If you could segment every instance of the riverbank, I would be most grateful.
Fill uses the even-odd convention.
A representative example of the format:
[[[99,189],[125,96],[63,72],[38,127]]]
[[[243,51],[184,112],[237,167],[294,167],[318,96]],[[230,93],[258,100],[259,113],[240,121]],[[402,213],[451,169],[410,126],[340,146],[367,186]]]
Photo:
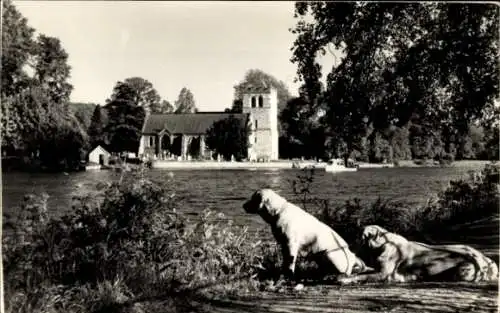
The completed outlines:
[[[309,167],[313,167],[317,169],[325,169],[327,162],[282,160],[267,162],[232,162],[224,161],[220,162],[216,161],[173,161],[157,160],[152,162],[152,168],[159,169],[169,169],[173,170],[177,169],[192,170],[275,170],[298,169]],[[432,164],[428,163],[421,164],[412,160],[399,161],[397,165],[393,163],[379,164],[381,163],[359,163],[359,169],[386,168],[391,168],[398,167],[402,168],[427,167],[440,167],[444,166],[455,167],[479,167],[492,162],[484,160],[468,160],[456,161],[447,165]]]
[[[196,170],[194,169],[205,170],[213,169],[222,170],[234,169],[247,170],[272,170],[293,169],[295,165],[299,164],[300,168],[313,166],[316,168],[324,168],[327,164],[323,162],[307,161],[292,161],[284,160],[268,162],[229,162],[225,161],[221,162],[215,161],[170,161],[158,160],[152,162],[152,168],[159,169],[183,169]]]

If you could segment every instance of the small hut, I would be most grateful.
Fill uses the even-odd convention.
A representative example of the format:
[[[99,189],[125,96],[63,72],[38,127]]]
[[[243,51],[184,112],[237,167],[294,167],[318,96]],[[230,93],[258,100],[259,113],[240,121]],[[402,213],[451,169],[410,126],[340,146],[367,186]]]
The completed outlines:
[[[88,160],[90,164],[91,163],[98,164],[106,166],[108,165],[109,158],[111,154],[105,149],[101,146],[99,145],[93,149],[89,154]]]

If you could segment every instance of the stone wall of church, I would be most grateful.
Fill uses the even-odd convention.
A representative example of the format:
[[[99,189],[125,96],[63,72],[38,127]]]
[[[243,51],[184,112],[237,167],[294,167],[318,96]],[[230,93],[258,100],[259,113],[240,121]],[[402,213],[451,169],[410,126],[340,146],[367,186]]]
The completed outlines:
[[[249,152],[249,159],[254,160],[262,159],[267,160],[278,160],[278,143],[279,135],[278,131],[277,94],[276,89],[272,88],[269,92],[257,93],[247,93],[243,95],[243,113],[250,113],[251,126],[252,132],[249,138],[250,145]],[[262,98],[262,106],[259,102],[259,98]]]

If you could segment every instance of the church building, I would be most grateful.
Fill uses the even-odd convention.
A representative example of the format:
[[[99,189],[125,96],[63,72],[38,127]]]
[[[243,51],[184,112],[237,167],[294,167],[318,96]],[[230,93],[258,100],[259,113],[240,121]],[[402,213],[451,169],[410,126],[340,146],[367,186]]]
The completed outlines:
[[[194,159],[213,159],[215,155],[205,146],[205,137],[208,130],[214,123],[232,115],[241,121],[243,125],[250,124],[248,159],[252,161],[263,160],[278,160],[278,108],[277,89],[267,84],[263,83],[259,85],[247,85],[243,88],[242,113],[214,112],[203,112],[180,114],[147,114],[142,130],[139,149],[139,156],[154,157],[158,159],[179,159],[183,160]]]

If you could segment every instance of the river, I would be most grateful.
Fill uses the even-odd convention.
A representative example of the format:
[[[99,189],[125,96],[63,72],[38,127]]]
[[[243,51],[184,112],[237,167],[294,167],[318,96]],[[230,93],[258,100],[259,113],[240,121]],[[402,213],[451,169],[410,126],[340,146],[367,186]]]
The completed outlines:
[[[293,201],[292,181],[300,174],[301,170],[280,170],[276,171],[266,170],[251,171],[243,170],[178,170],[174,171],[162,170],[149,170],[146,175],[156,182],[165,183],[173,172],[173,181],[170,186],[182,200],[179,210],[191,214],[197,214],[206,208],[215,209],[236,220],[240,223],[261,224],[257,218],[244,214],[242,204],[256,188],[270,187]],[[403,200],[413,205],[423,204],[428,199],[447,186],[449,180],[467,176],[468,171],[481,168],[481,164],[474,163],[467,166],[441,167],[430,167],[370,169],[362,169],[357,172],[335,173],[326,173],[320,169],[316,171],[311,190],[313,196],[328,199],[335,203],[340,203],[356,197],[367,202],[381,197],[385,199]],[[43,173],[3,173],[3,208],[6,213],[15,214],[18,210],[18,206],[26,193],[49,193],[49,209],[51,214],[59,214],[69,210],[72,195],[84,193],[94,188],[97,183],[119,179],[120,174],[112,171],[87,172],[51,174]]]

